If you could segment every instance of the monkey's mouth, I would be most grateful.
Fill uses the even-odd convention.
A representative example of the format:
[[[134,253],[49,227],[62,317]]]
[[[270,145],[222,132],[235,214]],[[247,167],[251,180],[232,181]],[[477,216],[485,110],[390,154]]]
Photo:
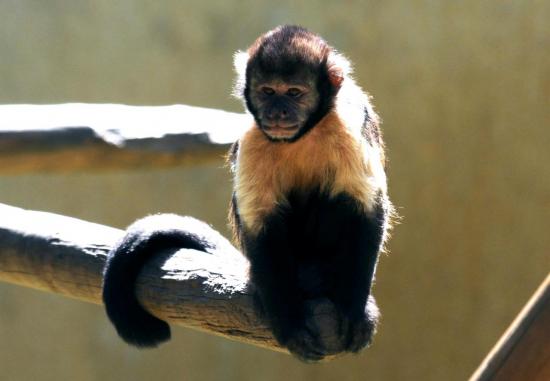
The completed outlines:
[[[295,135],[301,125],[297,124],[290,125],[280,124],[275,124],[271,125],[263,124],[262,127],[265,133],[272,137],[277,138],[289,138]]]

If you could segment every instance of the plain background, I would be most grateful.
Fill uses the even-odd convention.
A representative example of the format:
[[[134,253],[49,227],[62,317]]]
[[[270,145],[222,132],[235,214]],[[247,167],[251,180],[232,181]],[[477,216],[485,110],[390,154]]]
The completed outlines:
[[[375,293],[384,316],[373,347],[362,354],[319,365],[304,365],[287,356],[184,329],[174,329],[174,340],[158,350],[140,351],[127,347],[117,338],[100,307],[6,284],[0,284],[0,367],[2,380],[395,380],[463,380],[468,378],[550,269],[550,236],[547,229],[550,212],[550,3],[546,1],[316,1],[265,1],[60,1],[4,0],[0,2],[0,103],[106,102],[153,105],[181,103],[241,112],[243,106],[231,97],[233,52],[245,48],[261,33],[281,23],[299,23],[319,33],[354,62],[357,81],[374,96],[374,103],[382,117],[389,158],[390,194],[403,219],[379,265]],[[122,228],[147,213],[165,211],[195,215],[224,231],[231,181],[221,160],[218,164],[160,170],[51,174],[34,173],[0,177],[0,202],[27,208],[51,211]]]

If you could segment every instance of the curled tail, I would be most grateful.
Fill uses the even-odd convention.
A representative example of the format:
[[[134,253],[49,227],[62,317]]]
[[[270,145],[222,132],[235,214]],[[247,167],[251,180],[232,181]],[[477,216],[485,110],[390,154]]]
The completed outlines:
[[[120,337],[129,344],[139,347],[155,347],[171,338],[171,334],[169,324],[154,316],[144,309],[137,299],[135,291],[135,283],[140,272],[146,261],[162,250],[181,248],[193,249],[209,253],[216,249],[220,242],[225,240],[220,234],[205,223],[190,217],[185,217],[169,214],[161,214],[146,217],[137,221],[129,226],[124,237],[109,253],[104,270],[103,293],[103,299],[108,317],[115,327]]]

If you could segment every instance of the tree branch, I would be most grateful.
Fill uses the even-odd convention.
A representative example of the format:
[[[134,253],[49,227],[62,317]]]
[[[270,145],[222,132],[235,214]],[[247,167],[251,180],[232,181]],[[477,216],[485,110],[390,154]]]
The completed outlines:
[[[252,296],[248,289],[248,263],[238,251],[228,244],[227,252],[220,254],[209,254],[199,251],[186,249],[161,252],[145,265],[136,283],[136,293],[141,304],[155,316],[170,323],[193,328],[278,351],[287,352],[277,344],[270,331],[254,312]],[[125,232],[113,228],[51,213],[31,211],[0,204],[0,280],[28,287],[52,292],[101,305],[102,273],[107,254]],[[333,305],[322,302],[311,304],[313,318],[319,330],[320,339],[328,359],[341,352],[342,345]],[[373,301],[369,301],[370,308],[375,311],[376,307]]]
[[[185,250],[161,252],[144,267],[136,286],[138,298],[145,308],[157,317],[173,324],[194,328],[279,351],[284,351],[274,340],[269,330],[255,315],[251,296],[247,289],[247,261],[236,251],[223,256],[206,254],[199,251]],[[107,254],[111,248],[123,235],[123,231],[105,226],[49,213],[25,210],[0,204],[0,280],[28,287],[61,294],[65,296],[101,305],[102,272]]]
[[[56,105],[0,105],[0,173],[11,174],[34,172],[47,172],[166,167],[193,164],[200,162],[219,161],[229,147],[252,123],[251,116],[226,111],[181,105],[167,106],[132,106],[109,104],[60,104]]]

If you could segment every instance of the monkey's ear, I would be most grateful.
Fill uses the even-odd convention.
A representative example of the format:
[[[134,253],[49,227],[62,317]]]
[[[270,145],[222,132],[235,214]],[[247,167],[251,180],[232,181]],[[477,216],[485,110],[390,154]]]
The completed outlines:
[[[344,79],[344,75],[342,70],[338,67],[334,66],[330,67],[329,66],[328,72],[329,80],[334,87],[338,89],[340,88]]]
[[[234,67],[237,75],[234,84],[233,95],[238,98],[243,98],[245,86],[246,86],[246,70],[249,58],[249,53],[241,51],[237,51],[234,55]]]
[[[332,51],[329,56],[327,62],[329,79],[331,83],[335,88],[339,89],[341,86],[346,76],[349,76],[351,72],[351,64],[344,56],[339,53]]]

